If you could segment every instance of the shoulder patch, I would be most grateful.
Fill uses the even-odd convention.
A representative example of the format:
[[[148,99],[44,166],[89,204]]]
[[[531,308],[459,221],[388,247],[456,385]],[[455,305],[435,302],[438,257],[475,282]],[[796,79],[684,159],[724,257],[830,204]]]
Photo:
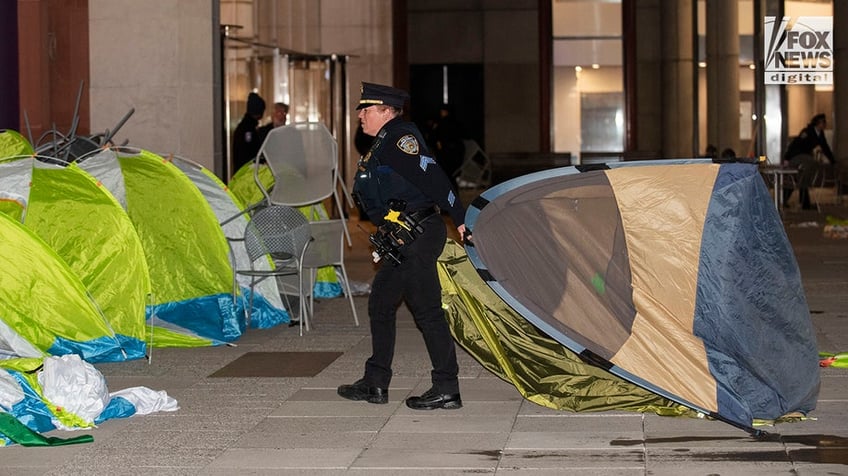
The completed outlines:
[[[410,134],[406,134],[399,139],[397,143],[397,147],[405,153],[411,155],[417,155],[419,151],[419,145],[414,135]]]

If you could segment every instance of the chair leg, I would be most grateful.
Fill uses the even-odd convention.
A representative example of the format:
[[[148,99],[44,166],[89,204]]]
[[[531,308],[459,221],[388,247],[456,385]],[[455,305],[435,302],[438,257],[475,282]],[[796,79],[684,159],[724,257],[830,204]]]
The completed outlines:
[[[342,262],[339,266],[341,270],[343,281],[344,291],[350,304],[351,310],[355,323],[357,327],[360,325],[356,311],[350,285],[344,264]]]
[[[310,268],[309,278],[308,282],[311,287],[309,294],[310,294],[309,301],[309,309],[310,319],[314,314],[314,297],[315,291],[314,289],[317,272],[315,268]]]
[[[250,294],[249,298],[248,307],[246,311],[246,317],[245,321],[246,329],[249,329],[252,316],[253,299],[255,290],[255,278],[251,278],[250,290]]]
[[[821,170],[816,170],[809,189],[807,193],[810,194],[815,203],[818,213],[821,213],[820,199],[819,196],[820,192],[823,187],[824,183],[824,177]],[[816,187],[816,183],[819,179],[821,174],[822,180],[818,187]],[[813,191],[818,188],[818,190]]]
[[[303,291],[303,280],[302,269],[298,276],[299,286],[299,293],[300,321],[300,335],[303,335],[304,324],[308,333],[310,329],[308,318],[308,305],[305,298]]]

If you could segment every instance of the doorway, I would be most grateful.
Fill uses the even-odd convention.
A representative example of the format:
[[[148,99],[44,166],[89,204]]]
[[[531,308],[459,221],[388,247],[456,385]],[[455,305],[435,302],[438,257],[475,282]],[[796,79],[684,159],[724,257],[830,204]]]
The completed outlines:
[[[410,118],[426,136],[429,122],[438,117],[440,105],[446,102],[452,106],[454,116],[464,127],[468,139],[473,139],[485,151],[484,130],[484,89],[482,64],[446,64],[410,65]]]

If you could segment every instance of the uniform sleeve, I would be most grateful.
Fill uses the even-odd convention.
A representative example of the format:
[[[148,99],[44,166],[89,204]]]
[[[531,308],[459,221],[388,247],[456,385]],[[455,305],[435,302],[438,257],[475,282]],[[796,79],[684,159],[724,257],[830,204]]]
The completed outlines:
[[[383,162],[415,186],[443,210],[448,212],[455,226],[464,225],[465,210],[447,175],[430,154],[423,144],[418,143],[415,154],[407,152],[413,150],[409,143],[410,138],[420,142],[411,135],[395,140],[391,145],[387,144],[387,151]],[[400,148],[403,143],[404,149]]]

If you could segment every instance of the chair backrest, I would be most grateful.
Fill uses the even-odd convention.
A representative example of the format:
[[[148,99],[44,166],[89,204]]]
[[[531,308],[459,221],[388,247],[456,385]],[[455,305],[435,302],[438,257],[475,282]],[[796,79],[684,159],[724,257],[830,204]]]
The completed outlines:
[[[342,263],[343,259],[344,237],[344,229],[345,225],[342,219],[333,219],[310,222],[311,235],[313,239],[310,243],[303,261],[303,267],[314,268]]]
[[[295,208],[279,205],[273,205],[261,209],[252,216],[245,229],[244,242],[248,255],[252,262],[269,254],[274,260],[301,259],[304,251],[311,238],[311,233],[309,223],[305,216]]]
[[[337,141],[322,123],[296,123],[272,129],[268,134],[260,150],[260,154],[265,160],[274,177],[274,185],[271,191],[262,190],[272,203],[298,207],[317,203],[332,195],[338,180],[336,176],[338,160],[337,153]]]

